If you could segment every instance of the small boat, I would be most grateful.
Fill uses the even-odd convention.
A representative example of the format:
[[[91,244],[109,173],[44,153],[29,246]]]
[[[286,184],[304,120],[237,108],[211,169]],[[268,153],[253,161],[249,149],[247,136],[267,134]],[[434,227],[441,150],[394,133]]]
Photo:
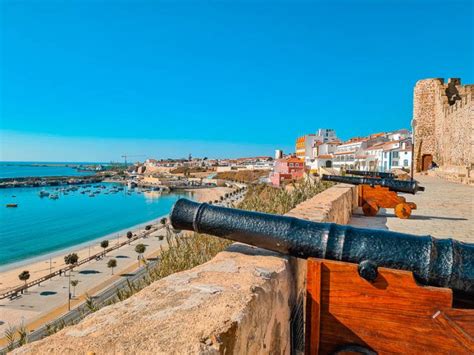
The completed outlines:
[[[9,208],[14,208],[18,207],[18,204],[14,203],[13,203],[6,204],[6,207]]]
[[[60,197],[56,194],[51,194],[49,197],[51,199],[56,200]]]
[[[96,194],[93,193],[89,194],[89,197],[95,197],[95,195]]]
[[[12,195],[12,198],[16,198],[16,195]]]

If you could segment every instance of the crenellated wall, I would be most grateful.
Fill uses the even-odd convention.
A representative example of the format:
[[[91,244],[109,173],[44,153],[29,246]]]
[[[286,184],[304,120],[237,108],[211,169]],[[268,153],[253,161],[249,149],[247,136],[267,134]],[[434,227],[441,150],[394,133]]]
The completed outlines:
[[[306,262],[250,246],[236,243],[207,263],[186,271],[174,274],[156,282],[124,301],[104,308],[87,317],[77,325],[71,326],[43,340],[26,345],[14,351],[15,354],[151,354],[173,353],[228,354],[290,354],[291,348],[301,350],[304,324],[301,312],[304,306]],[[344,224],[348,222],[357,199],[355,187],[347,185],[337,185],[300,204],[287,215],[317,221],[332,221]]]
[[[461,85],[460,79],[451,79],[445,84],[443,79],[425,79],[417,82],[414,91],[414,104],[413,117],[416,124],[414,131],[415,141],[415,159],[417,171],[423,171],[423,156],[431,155],[434,161],[439,167],[438,172],[446,175],[453,174],[458,176],[464,182],[469,182],[469,176],[474,164],[474,85]]]

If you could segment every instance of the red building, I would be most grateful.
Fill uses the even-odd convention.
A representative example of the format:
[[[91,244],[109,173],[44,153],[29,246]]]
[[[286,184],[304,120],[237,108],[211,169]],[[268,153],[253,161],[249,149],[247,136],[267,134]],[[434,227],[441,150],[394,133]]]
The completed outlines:
[[[294,157],[287,157],[289,158],[280,159],[276,160],[273,171],[270,175],[270,179],[271,183],[275,186],[281,186],[283,182],[288,182],[293,180],[297,180],[302,178],[304,173],[304,160]]]

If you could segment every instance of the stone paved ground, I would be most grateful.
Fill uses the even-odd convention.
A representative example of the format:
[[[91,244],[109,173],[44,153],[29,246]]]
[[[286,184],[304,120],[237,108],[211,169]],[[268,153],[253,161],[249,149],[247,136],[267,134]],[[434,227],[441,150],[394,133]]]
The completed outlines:
[[[437,237],[451,237],[465,242],[474,243],[474,187],[450,182],[435,177],[419,175],[415,178],[426,188],[425,192],[421,192],[416,195],[403,194],[409,202],[415,202],[418,208],[412,212],[410,219],[398,219],[394,214],[392,209],[381,209],[376,217],[364,217],[360,208],[355,212],[350,223],[354,226],[370,228],[386,229],[399,232],[421,235],[431,235]]]

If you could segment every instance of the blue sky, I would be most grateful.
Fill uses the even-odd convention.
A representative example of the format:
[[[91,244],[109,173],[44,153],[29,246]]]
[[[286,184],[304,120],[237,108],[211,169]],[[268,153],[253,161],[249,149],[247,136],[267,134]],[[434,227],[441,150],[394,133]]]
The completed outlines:
[[[296,136],[313,132],[319,127],[334,128],[341,138],[409,127],[412,113],[412,91],[417,80],[430,77],[461,77],[464,83],[473,83],[473,2],[411,0],[391,1],[177,1],[22,1],[0,0],[1,6],[0,153],[2,160],[85,161],[120,160],[123,153],[140,154],[158,158],[186,156],[190,153],[212,157],[256,155],[272,155],[275,148],[292,151]]]

